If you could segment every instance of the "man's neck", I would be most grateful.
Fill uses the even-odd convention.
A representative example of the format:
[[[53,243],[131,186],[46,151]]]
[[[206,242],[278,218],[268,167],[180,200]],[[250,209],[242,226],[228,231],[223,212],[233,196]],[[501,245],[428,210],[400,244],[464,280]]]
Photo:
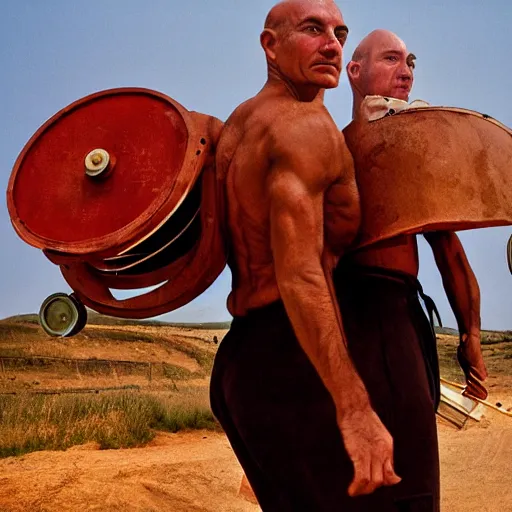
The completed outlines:
[[[280,94],[290,96],[301,102],[319,102],[323,103],[325,89],[323,89],[313,85],[305,85],[295,83],[286,77],[276,69],[269,67],[268,72],[268,79],[263,89],[272,90]]]
[[[353,121],[357,116],[361,107],[362,101],[363,103],[364,98],[362,95],[355,91],[353,91],[353,100],[352,117]]]

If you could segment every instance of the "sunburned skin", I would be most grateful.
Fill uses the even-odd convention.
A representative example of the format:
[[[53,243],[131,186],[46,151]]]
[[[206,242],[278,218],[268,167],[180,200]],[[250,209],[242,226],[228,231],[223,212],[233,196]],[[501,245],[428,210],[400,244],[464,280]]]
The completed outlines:
[[[396,484],[401,479],[394,473],[392,439],[371,406],[367,392],[348,355],[331,277],[336,254],[341,254],[354,238],[359,226],[360,212],[352,158],[339,131],[323,104],[323,90],[337,86],[342,66],[342,51],[348,32],[339,9],[331,0],[289,0],[276,5],[268,15],[261,37],[261,43],[267,57],[268,81],[260,92],[237,108],[226,122],[216,151],[216,165],[220,176],[225,177],[227,200],[227,218],[233,280],[228,306],[232,316],[244,316],[250,309],[261,307],[281,298],[298,341],[332,397],[336,410],[338,426],[348,454],[354,465],[354,476],[347,492],[352,496],[371,493],[379,486]]]
[[[326,250],[333,253],[342,251],[355,237],[360,219],[359,204],[352,158],[334,122],[323,104],[323,92],[320,87],[332,87],[337,85],[341,68],[341,48],[349,32],[332,1],[290,1],[280,3],[268,15],[265,27],[277,27],[282,35],[277,63],[269,62],[269,81],[259,94],[239,106],[226,122],[217,151],[217,169],[221,175],[226,175],[228,206],[228,220],[233,248],[230,264],[233,272],[233,289],[228,301],[228,308],[234,316],[245,314],[249,309],[266,305],[280,298],[272,250],[270,217],[271,203],[269,192],[276,174],[272,160],[282,157],[299,159],[301,154],[309,161],[314,162],[315,186],[318,190],[318,206],[323,201],[326,215],[315,218],[314,232],[325,230]],[[329,22],[333,27],[333,37],[319,51],[318,47]],[[283,148],[286,156],[278,154]],[[316,165],[324,160],[324,166]]]
[[[276,278],[271,240],[269,183],[272,171],[272,153],[276,151],[275,145],[287,145],[289,153],[305,151],[300,142],[308,142],[308,159],[328,160],[320,171],[324,174],[318,187],[324,187],[324,219],[319,214],[315,220],[315,230],[320,232],[325,219],[325,235],[327,250],[336,253],[349,246],[357,233],[359,222],[359,203],[354,177],[353,161],[334,122],[321,102],[299,103],[292,97],[283,97],[272,92],[263,91],[259,95],[240,106],[227,121],[217,152],[218,169],[222,173],[227,167],[226,180],[227,186],[229,227],[234,250],[230,264],[233,275],[233,288],[228,301],[228,308],[233,316],[245,315],[248,310],[266,305],[279,299],[281,295]]]
[[[488,376],[481,352],[480,341],[480,297],[478,284],[459,239],[455,233],[449,232],[425,233],[425,238],[432,248],[436,262],[442,276],[444,287],[458,323],[461,340],[459,351],[459,361],[466,376],[468,387],[466,392],[485,399],[487,392],[477,380],[482,381]],[[377,95],[396,98],[408,101],[414,78],[413,73],[415,56],[408,51],[404,42],[391,32],[384,30],[376,30],[363,39],[355,51],[351,62],[346,66],[354,96],[353,114],[355,118],[365,95]],[[376,266],[408,273],[417,277],[419,269],[418,247],[416,235],[403,236],[385,241],[352,253],[349,258],[353,263],[366,266]]]

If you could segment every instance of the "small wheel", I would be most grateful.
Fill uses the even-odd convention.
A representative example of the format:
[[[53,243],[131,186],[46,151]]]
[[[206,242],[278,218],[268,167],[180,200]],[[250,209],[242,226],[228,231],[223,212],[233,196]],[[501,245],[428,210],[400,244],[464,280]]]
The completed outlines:
[[[512,235],[511,235],[508,241],[507,248],[507,257],[509,269],[512,275]]]
[[[45,332],[51,336],[58,337],[68,337],[78,333],[85,325],[87,320],[87,311],[83,305],[73,294],[69,295],[62,293],[56,293],[48,297],[41,306],[39,313],[39,320],[41,325]]]

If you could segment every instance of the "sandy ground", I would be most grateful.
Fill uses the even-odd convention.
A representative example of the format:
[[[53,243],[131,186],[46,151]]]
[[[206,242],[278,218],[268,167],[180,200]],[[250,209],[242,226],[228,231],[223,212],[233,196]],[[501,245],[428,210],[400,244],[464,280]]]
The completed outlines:
[[[127,450],[98,450],[93,444],[73,448],[65,452],[38,452],[16,458],[12,457],[0,461],[0,512],[107,511],[147,512],[158,511],[187,512],[260,512],[260,508],[238,495],[242,472],[223,434],[201,431],[187,433],[161,434],[147,447]],[[512,419],[497,413],[491,413],[479,423],[473,423],[464,430],[458,430],[439,419],[439,431],[442,479],[442,511],[447,512],[512,512]]]
[[[491,414],[479,423],[475,423],[465,430],[458,430],[445,424],[442,420],[438,421],[441,469],[442,512],[512,512],[512,419],[496,412]]]

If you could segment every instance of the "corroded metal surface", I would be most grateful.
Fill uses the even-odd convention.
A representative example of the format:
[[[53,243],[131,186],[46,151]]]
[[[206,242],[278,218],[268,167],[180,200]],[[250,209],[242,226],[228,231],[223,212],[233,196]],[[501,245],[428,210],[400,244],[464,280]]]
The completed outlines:
[[[512,131],[498,122],[475,112],[456,108],[430,107],[410,110],[372,122],[353,122],[342,131],[354,159],[363,215],[357,246],[361,247],[402,234],[409,234],[435,230],[460,230],[512,224]]]
[[[8,188],[8,205],[13,225],[22,239],[39,248],[80,255],[96,253],[100,257],[114,256],[158,228],[173,212],[196,180],[204,164],[207,150],[203,133],[193,119],[193,115],[176,102],[162,94],[142,89],[116,89],[98,93],[79,100],[59,112],[40,128],[27,144],[16,161]],[[84,172],[84,159],[97,147],[109,153],[111,171],[102,179],[93,179]]]
[[[214,149],[223,123],[213,117],[189,111],[172,99],[156,91],[129,88],[104,91],[82,98],[59,112],[43,125],[29,141],[16,161],[8,186],[7,199],[11,220],[17,232],[24,241],[42,250],[49,259],[60,267],[64,277],[81,303],[101,313],[128,318],[147,318],[178,308],[202,293],[216,278],[226,265],[226,248],[221,226],[224,202],[214,167]],[[157,289],[123,300],[116,299],[109,289],[139,289],[158,285]]]

